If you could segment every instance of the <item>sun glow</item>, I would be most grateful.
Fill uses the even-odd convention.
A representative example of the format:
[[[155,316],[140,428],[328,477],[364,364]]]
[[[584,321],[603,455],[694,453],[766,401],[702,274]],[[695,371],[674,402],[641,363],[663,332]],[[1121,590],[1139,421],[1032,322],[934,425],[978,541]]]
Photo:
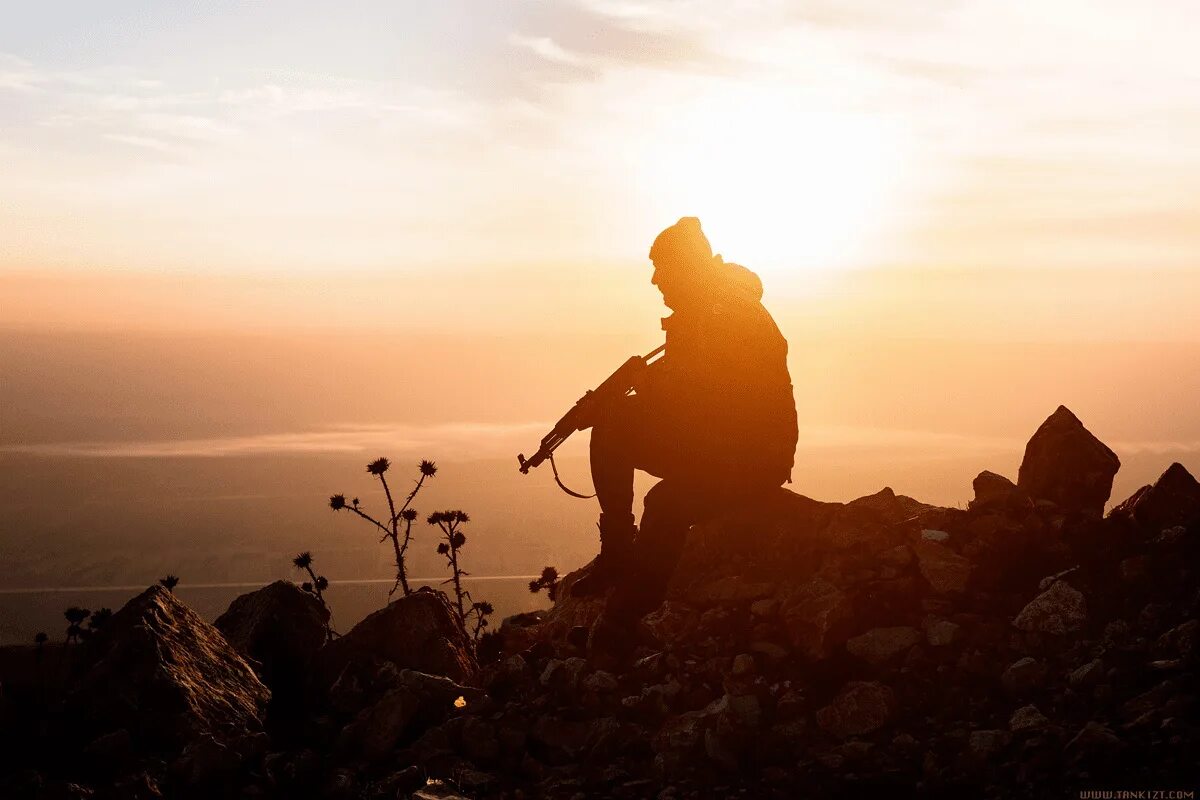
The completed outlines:
[[[655,220],[688,215],[699,216],[716,252],[772,276],[802,279],[813,272],[862,265],[872,257],[898,205],[907,149],[904,134],[873,116],[808,110],[786,90],[711,94],[671,115],[648,145],[645,159],[652,178],[647,187]]]

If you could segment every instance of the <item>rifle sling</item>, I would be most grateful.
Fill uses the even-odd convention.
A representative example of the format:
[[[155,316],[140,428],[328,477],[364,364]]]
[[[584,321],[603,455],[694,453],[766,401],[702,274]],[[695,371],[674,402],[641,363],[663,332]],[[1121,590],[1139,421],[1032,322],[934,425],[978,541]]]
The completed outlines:
[[[551,465],[554,478],[558,486],[567,494],[573,497],[581,499],[591,499],[596,497],[596,494],[587,495],[581,494],[572,490],[565,485],[561,479],[555,462],[553,452],[550,452],[549,459]]]

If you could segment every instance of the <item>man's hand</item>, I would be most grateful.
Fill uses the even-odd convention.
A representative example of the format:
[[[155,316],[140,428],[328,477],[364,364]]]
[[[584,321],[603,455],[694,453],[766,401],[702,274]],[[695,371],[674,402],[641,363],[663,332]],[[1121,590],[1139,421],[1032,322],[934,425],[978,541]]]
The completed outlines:
[[[661,365],[665,359],[660,359],[649,364],[642,362],[639,367],[634,370],[630,377],[632,389],[639,394],[645,394],[653,389],[650,389],[663,372]]]

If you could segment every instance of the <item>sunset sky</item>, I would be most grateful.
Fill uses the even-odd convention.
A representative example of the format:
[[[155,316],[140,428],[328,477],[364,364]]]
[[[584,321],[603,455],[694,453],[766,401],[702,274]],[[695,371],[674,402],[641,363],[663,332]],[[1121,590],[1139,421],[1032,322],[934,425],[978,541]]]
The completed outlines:
[[[1195,375],[1163,375],[1141,350],[1048,351],[1040,343],[1166,343],[1162,363],[1189,364],[1200,335],[1196,254],[1200,240],[1200,60],[1194,55],[1200,8],[1193,2],[784,2],[569,0],[550,2],[167,3],[156,2],[14,4],[0,26],[0,317],[8,382],[4,442],[136,437],[160,411],[188,430],[210,422],[214,434],[264,422],[265,374],[320,410],[276,409],[276,432],[323,423],[408,424],[415,402],[431,424],[542,424],[617,359],[658,344],[661,307],[648,279],[647,250],[656,233],[682,215],[699,215],[717,251],[763,275],[768,306],[791,341],[801,414],[817,424],[961,433],[968,416],[1017,438],[1066,399],[1111,423],[1149,416],[1160,440],[1175,422],[1200,437],[1200,417],[1180,411]],[[454,366],[461,389],[451,402],[432,401],[397,373],[380,377],[390,399],[367,408],[360,393],[385,350],[394,363]],[[230,357],[227,374],[194,375],[198,339],[136,339],[171,332],[316,336],[204,347]],[[995,357],[1025,388],[1011,393],[967,344],[975,340],[1009,348]],[[339,363],[362,384],[342,389],[317,373]],[[896,384],[925,364],[939,365],[924,389]],[[322,334],[360,336],[351,355]],[[960,391],[973,397],[968,408],[947,409]],[[1131,424],[1116,432],[1132,439],[1151,435]],[[878,402],[898,393],[902,414]]]
[[[642,262],[652,234],[682,214],[699,214],[718,247],[787,281],[797,271],[890,264],[971,267],[1191,267],[1200,229],[1194,222],[1200,173],[1200,61],[1193,52],[1200,8],[1189,2],[660,2],[565,0],[561,2],[320,3],[37,3],[12,6],[0,31],[0,205],[0,262],[6,270],[341,273],[362,269],[488,270],[502,265]]]

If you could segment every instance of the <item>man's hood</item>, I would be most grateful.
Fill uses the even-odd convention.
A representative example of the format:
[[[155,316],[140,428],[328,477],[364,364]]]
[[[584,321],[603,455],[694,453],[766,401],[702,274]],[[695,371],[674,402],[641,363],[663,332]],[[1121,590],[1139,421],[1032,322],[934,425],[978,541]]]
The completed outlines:
[[[683,317],[688,318],[696,314],[701,307],[712,310],[732,306],[743,306],[760,302],[763,294],[762,282],[758,275],[742,265],[724,261],[720,255],[714,257],[714,275],[712,281],[706,286],[708,303],[693,304],[689,310],[683,311]],[[674,313],[662,319],[662,327],[666,331],[680,314],[678,309]]]
[[[719,293],[730,298],[746,302],[757,302],[761,300],[763,293],[763,288],[761,280],[756,274],[744,266],[730,262],[726,262],[718,255],[714,259],[717,275],[716,287]]]

